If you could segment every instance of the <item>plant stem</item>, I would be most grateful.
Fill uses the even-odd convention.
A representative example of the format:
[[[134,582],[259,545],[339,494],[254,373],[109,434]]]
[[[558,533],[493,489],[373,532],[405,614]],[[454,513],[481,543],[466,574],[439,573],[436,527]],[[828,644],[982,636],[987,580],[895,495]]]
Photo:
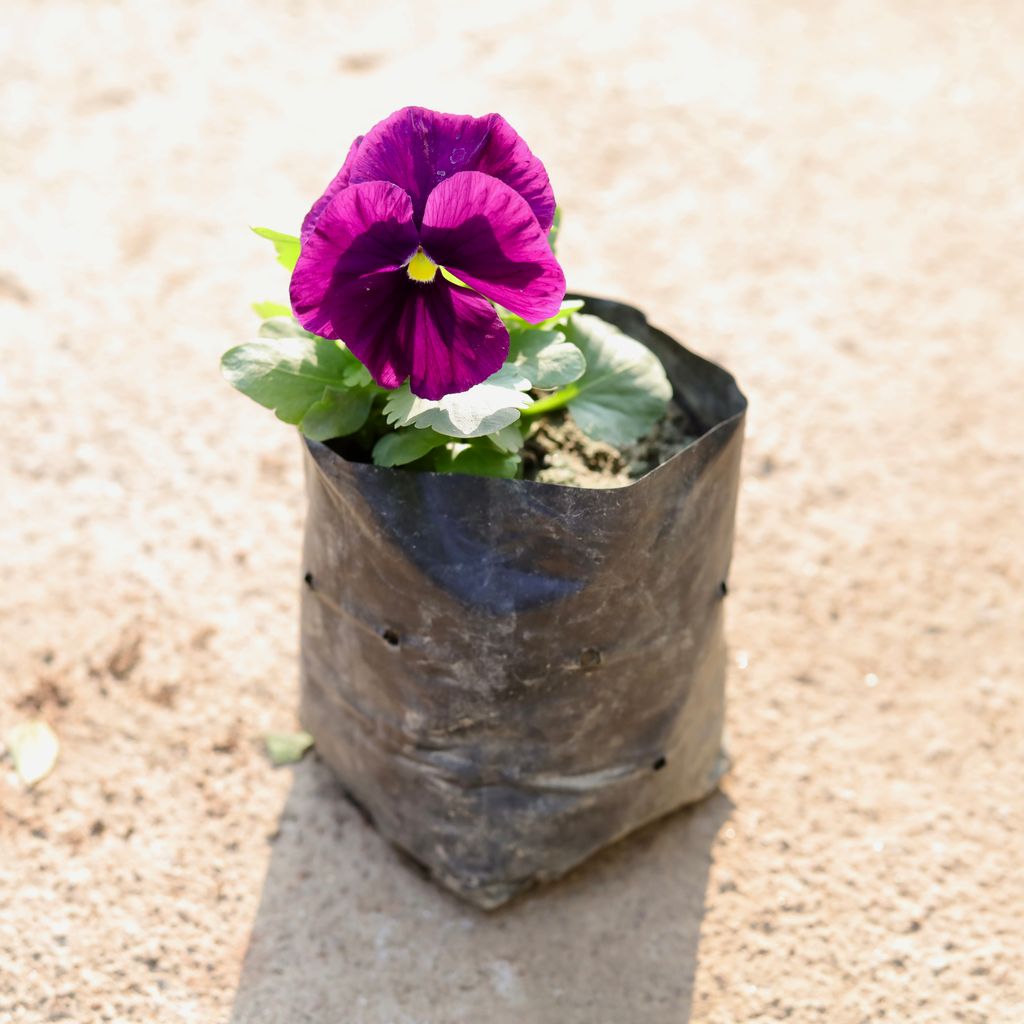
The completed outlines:
[[[524,418],[539,416],[564,407],[580,394],[580,389],[574,382],[541,399],[521,411],[520,415]]]

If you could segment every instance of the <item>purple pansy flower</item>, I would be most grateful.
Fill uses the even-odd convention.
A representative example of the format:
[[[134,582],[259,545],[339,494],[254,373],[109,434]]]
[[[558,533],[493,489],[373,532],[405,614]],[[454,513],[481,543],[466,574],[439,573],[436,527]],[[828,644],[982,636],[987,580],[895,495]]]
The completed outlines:
[[[324,337],[342,339],[382,387],[395,388],[408,378],[414,395],[433,400],[470,388],[498,370],[508,356],[509,336],[488,298],[533,323],[556,314],[565,295],[565,278],[546,240],[556,206],[545,169],[514,130],[496,113],[477,118],[405,107],[354,141],[342,168],[306,216],[301,229],[302,250],[291,280],[292,309],[304,328]],[[437,271],[442,266],[467,287],[455,286]]]

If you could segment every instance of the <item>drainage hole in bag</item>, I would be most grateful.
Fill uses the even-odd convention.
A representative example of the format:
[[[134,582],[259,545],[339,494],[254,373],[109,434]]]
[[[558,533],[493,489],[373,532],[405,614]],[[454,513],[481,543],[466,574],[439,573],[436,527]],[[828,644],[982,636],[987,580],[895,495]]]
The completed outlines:
[[[385,628],[381,633],[382,638],[390,647],[398,647],[400,643],[400,638],[397,632],[390,628]]]
[[[659,756],[654,762],[652,767],[654,771],[658,771],[662,769],[666,766],[667,762],[666,758],[663,756]]]

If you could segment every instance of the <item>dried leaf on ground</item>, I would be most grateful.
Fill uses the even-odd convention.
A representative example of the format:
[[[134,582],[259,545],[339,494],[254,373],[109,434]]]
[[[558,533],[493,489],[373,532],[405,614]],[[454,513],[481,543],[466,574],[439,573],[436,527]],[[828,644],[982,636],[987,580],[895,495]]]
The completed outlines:
[[[33,786],[51,773],[57,761],[60,745],[57,735],[45,721],[37,719],[15,725],[6,735],[5,743],[16,770],[25,785],[29,787]]]

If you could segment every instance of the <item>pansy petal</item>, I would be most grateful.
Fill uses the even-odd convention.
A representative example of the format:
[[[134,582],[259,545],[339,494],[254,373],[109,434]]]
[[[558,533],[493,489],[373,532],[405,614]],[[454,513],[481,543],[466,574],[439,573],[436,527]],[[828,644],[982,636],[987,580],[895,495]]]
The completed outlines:
[[[477,154],[487,141],[488,125],[481,120],[467,115],[445,114],[418,107],[408,107],[395,112],[368,132],[353,163],[352,180],[357,182],[385,180],[399,185],[411,196],[417,224],[421,218],[427,197],[436,184],[455,171],[464,169],[460,164],[470,154]]]
[[[488,122],[487,139],[472,167],[466,165],[465,170],[475,170],[494,176],[516,190],[527,202],[536,216],[542,230],[547,233],[552,226],[556,204],[547,172],[543,164],[532,152],[526,143],[500,114],[490,114],[482,119]]]
[[[487,379],[503,365],[509,350],[509,335],[492,307],[485,299],[465,289],[453,287],[438,276],[431,284],[415,285],[403,312],[399,336],[408,354],[411,392],[421,398],[437,400],[449,394],[463,392]]]
[[[481,172],[462,172],[438,185],[428,197],[420,235],[424,249],[433,261],[445,267],[461,281],[530,322],[538,322],[557,313],[565,293],[565,277],[548,244],[546,235],[526,201],[511,187]]]
[[[382,180],[391,181],[406,190],[412,196],[415,219],[420,223],[429,193],[440,183],[461,171],[479,171],[498,178],[522,193],[546,233],[552,222],[555,203],[544,165],[533,155],[526,144],[500,115],[490,114],[478,119],[468,115],[446,114],[418,107],[408,107],[394,113],[374,127],[365,137],[352,163],[350,181],[355,182]]]
[[[388,270],[359,277],[325,278],[312,274],[300,275],[301,264],[292,279],[292,304],[299,322],[308,330],[323,337],[343,340],[351,352],[367,367],[377,384],[388,389],[398,387],[410,373],[412,345],[403,344],[402,317],[416,287],[403,269]]]
[[[317,199],[303,220],[300,231],[300,239],[304,242],[323,210],[335,195],[349,185],[353,162],[364,136],[358,136],[351,145],[342,167],[328,186],[322,196]]]
[[[399,187],[383,182],[351,186],[338,193],[324,209],[303,245],[292,276],[290,288],[293,312],[304,328],[325,337],[338,338],[342,336],[333,325],[338,305],[333,297],[346,282],[384,271],[397,271],[417,249],[418,235],[413,223],[409,197]]]

